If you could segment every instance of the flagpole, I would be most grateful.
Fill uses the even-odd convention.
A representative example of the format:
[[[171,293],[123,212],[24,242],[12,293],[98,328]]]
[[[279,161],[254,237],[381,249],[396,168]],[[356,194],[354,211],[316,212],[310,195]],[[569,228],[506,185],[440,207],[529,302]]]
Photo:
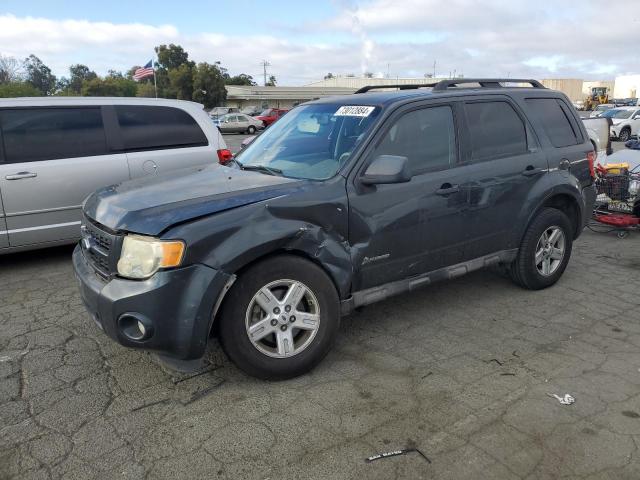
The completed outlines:
[[[152,67],[153,71],[154,83],[155,95],[156,99],[158,98],[157,89],[156,77],[155,68],[154,62],[152,60]]]

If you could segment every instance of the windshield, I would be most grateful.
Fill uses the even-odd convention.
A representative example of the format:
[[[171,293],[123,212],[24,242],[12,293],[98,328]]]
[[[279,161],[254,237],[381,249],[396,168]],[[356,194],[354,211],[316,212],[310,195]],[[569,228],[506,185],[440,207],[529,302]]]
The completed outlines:
[[[632,113],[632,111],[630,110],[614,109],[606,111],[602,115],[602,117],[621,119],[625,119],[630,117]]]
[[[258,115],[261,116],[270,116],[272,112],[272,109],[266,109],[268,110],[264,110]]]
[[[371,106],[344,106],[333,104],[310,104],[295,108],[259,136],[238,155],[238,161],[244,166],[262,166],[282,172],[283,176],[320,180],[331,178],[348,159],[351,153],[361,141],[379,114],[380,108]]]

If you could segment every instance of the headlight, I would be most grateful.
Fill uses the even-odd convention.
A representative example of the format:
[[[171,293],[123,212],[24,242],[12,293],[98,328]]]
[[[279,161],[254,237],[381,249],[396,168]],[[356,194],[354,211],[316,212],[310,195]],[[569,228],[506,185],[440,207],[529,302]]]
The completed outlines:
[[[136,235],[127,235],[124,240],[119,261],[117,265],[118,273],[124,277],[136,279],[144,279],[150,277],[161,268],[175,267],[180,265],[183,257],[185,246],[182,241],[169,241],[159,240],[152,237],[148,237]]]

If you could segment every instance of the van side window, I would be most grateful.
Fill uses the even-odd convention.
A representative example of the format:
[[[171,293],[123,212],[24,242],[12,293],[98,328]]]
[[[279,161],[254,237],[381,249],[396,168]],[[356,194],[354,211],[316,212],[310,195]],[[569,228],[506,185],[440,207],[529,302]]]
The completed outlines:
[[[553,146],[558,148],[575,145],[581,142],[581,135],[578,135],[564,110],[558,100],[553,98],[529,98],[525,100],[532,114],[542,126]]]
[[[100,107],[95,108],[29,108],[0,110],[0,124],[4,139],[5,162],[10,163],[28,162],[108,154]]]
[[[382,155],[394,155],[407,157],[413,175],[429,170],[449,168],[456,163],[456,146],[454,120],[451,106],[437,106],[411,111],[399,118],[386,134],[373,153],[373,158]]]
[[[467,120],[472,150],[472,161],[480,161],[527,153],[527,137],[525,124],[510,104],[504,101],[480,102],[468,103],[464,105]]]
[[[207,146],[208,142],[206,137],[197,123],[188,113],[180,109],[170,107],[118,105],[115,107],[125,150],[147,150],[180,147]]]

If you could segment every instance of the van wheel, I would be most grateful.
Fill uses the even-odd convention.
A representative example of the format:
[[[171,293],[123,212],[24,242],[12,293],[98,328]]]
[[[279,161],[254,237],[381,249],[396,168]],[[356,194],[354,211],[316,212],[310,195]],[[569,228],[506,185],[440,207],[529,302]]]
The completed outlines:
[[[629,128],[626,128],[622,129],[619,135],[619,139],[621,142],[625,142],[629,140],[631,136],[631,132]]]
[[[553,208],[545,208],[536,216],[527,229],[523,239],[516,259],[510,267],[510,275],[513,281],[524,288],[535,290],[546,288],[556,283],[563,273],[571,256],[573,235],[573,231],[571,223],[567,216],[561,211]]]
[[[296,256],[281,255],[267,259],[251,267],[240,276],[226,296],[220,315],[220,342],[225,352],[236,365],[248,374],[263,379],[287,379],[306,373],[318,364],[328,352],[339,330],[340,319],[339,298],[332,282],[323,270],[310,261]]]
[[[256,131],[256,130],[255,126],[251,125],[250,125],[247,130],[247,133],[253,135]]]

